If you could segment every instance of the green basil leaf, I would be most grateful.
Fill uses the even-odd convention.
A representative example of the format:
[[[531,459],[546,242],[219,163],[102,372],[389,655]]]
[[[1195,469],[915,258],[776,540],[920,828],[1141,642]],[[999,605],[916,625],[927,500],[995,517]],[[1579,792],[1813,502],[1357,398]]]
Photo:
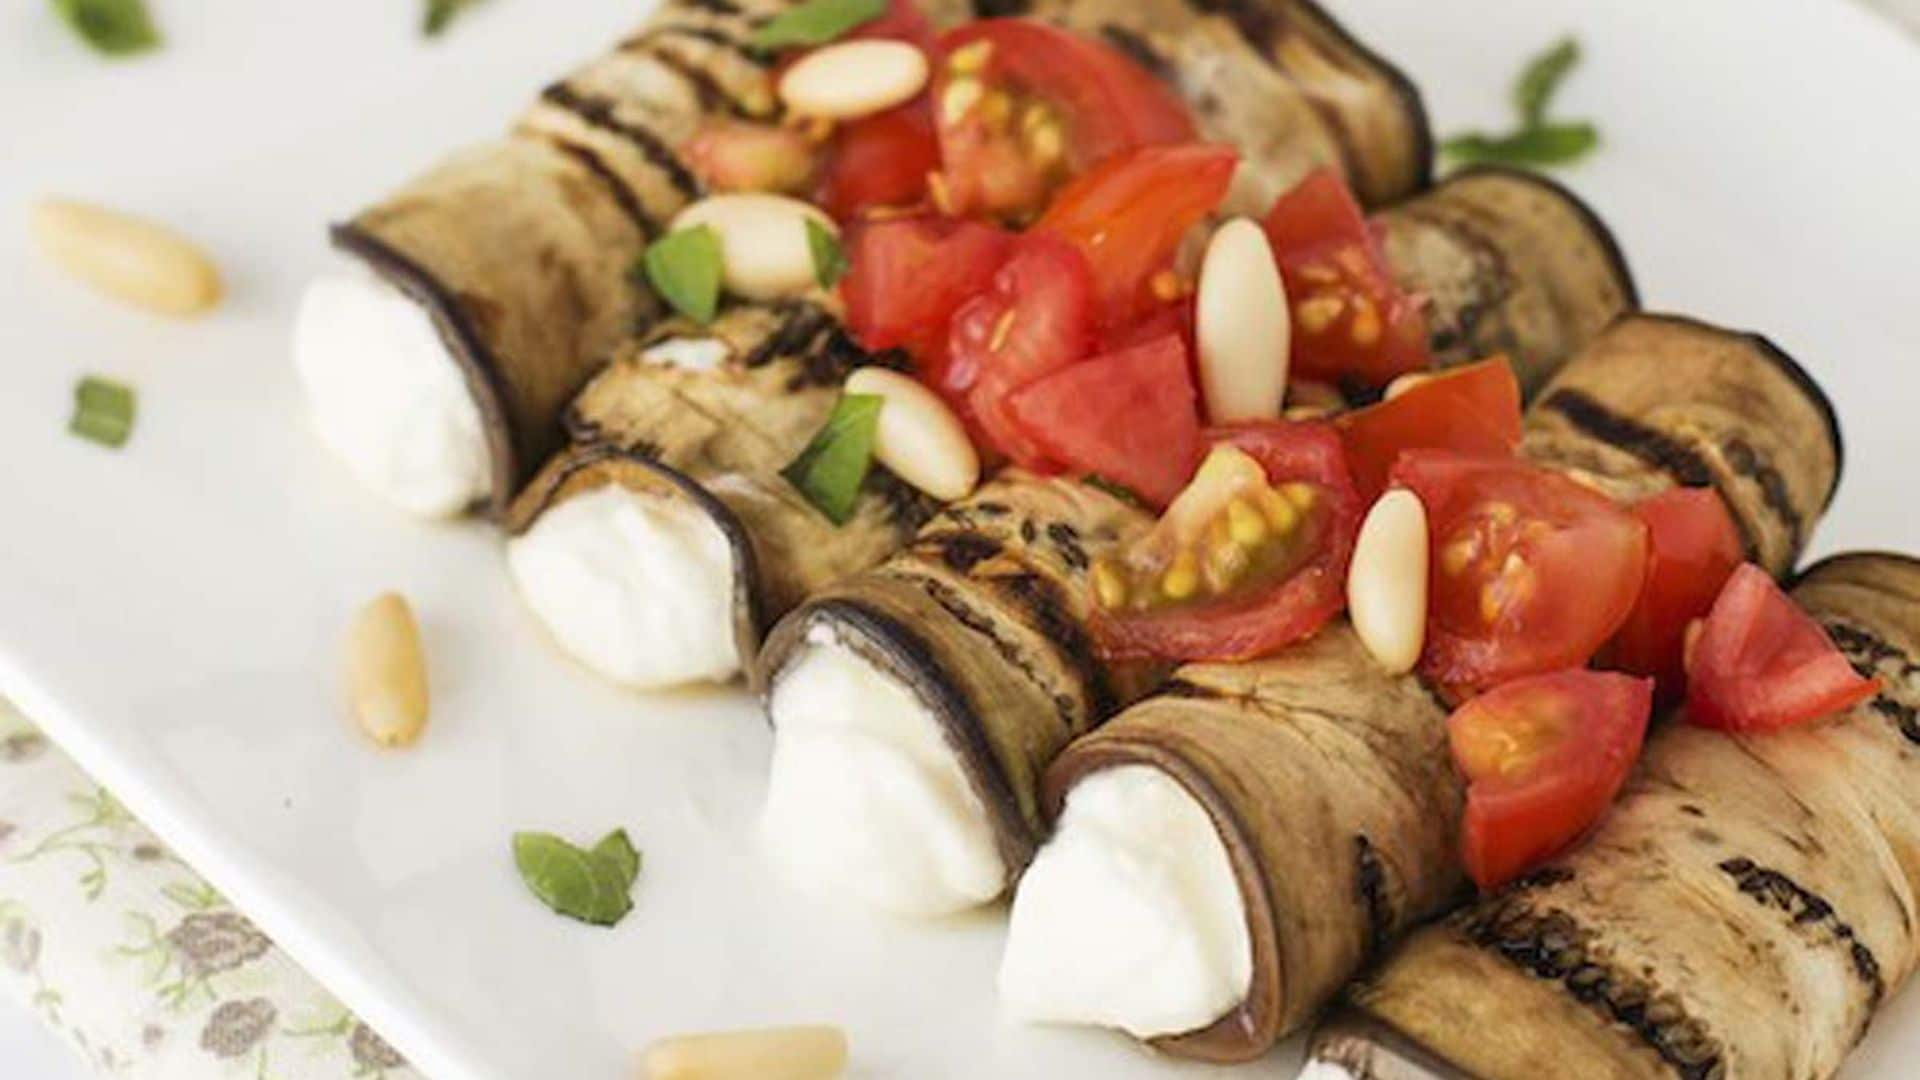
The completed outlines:
[[[1086,484],[1134,506],[1146,508],[1148,504],[1135,492],[1126,486],[1099,474],[1088,474],[1083,478]]]
[[[478,0],[426,0],[426,6],[423,27],[423,34],[430,37],[439,35],[445,31],[455,17],[474,5]]]
[[[1531,60],[1521,74],[1514,88],[1514,101],[1525,129],[1542,125],[1552,99],[1564,80],[1582,57],[1577,38],[1567,36]]]
[[[96,51],[109,56],[126,56],[152,49],[160,44],[160,37],[142,0],[53,0],[54,9],[82,39]]]
[[[755,30],[750,40],[754,46],[765,49],[820,45],[836,40],[856,28],[880,17],[887,9],[887,0],[808,0],[782,12]]]
[[[1591,153],[1600,144],[1597,129],[1587,121],[1541,125],[1501,136],[1472,133],[1448,139],[1442,146],[1443,153],[1457,162],[1468,164],[1482,163],[1524,166],[1548,166],[1570,164]]]
[[[710,323],[717,314],[723,271],[723,253],[717,233],[709,226],[703,225],[670,233],[648,247],[642,257],[646,280],[673,308],[702,325]]]
[[[513,836],[513,852],[517,870],[529,890],[555,913],[594,925],[614,926],[633,908],[629,892],[632,881],[627,872],[627,862],[621,857],[603,853],[599,847],[588,852],[552,834],[523,832]],[[632,859],[637,871],[637,852]]]
[[[878,420],[884,399],[875,395],[842,395],[821,431],[781,474],[835,525],[843,525],[850,519],[871,464]]]
[[[134,390],[122,384],[89,376],[76,384],[74,410],[68,429],[73,434],[108,447],[119,448],[127,442],[133,428],[137,412],[137,398]]]
[[[641,864],[641,856],[632,844],[624,829],[616,829],[601,840],[591,851],[594,856],[608,860],[620,871],[623,878],[629,886],[637,879]]]
[[[812,217],[808,217],[805,222],[809,247],[817,281],[823,289],[832,289],[844,277],[849,267],[848,261],[840,242],[833,232]]]

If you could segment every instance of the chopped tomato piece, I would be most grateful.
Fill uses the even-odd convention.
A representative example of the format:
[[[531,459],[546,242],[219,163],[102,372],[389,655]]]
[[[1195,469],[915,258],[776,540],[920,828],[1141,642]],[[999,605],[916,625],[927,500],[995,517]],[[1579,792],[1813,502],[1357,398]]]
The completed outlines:
[[[943,161],[944,209],[957,215],[979,214],[1022,220],[1040,211],[1057,185],[1117,154],[1140,147],[1190,141],[1195,131],[1183,103],[1172,90],[1106,43],[1034,20],[1002,18],[971,22],[942,36],[934,89]]]
[[[1385,489],[1391,468],[1402,452],[1415,449],[1444,449],[1477,454],[1510,455],[1518,448],[1522,433],[1520,389],[1507,361],[1495,358],[1445,372],[1416,385],[1392,399],[1338,417],[1334,422],[1344,438],[1358,490],[1369,505]]]
[[[838,221],[849,221],[872,209],[920,206],[926,201],[928,175],[939,167],[939,150],[930,105],[924,96],[905,105],[843,125],[830,145],[814,200]]]
[[[1155,308],[1134,322],[1108,328],[1100,335],[1099,352],[1114,352],[1169,335],[1177,336],[1188,346],[1190,358],[1198,359],[1195,350],[1195,302],[1191,295]]]
[[[1611,673],[1575,670],[1525,678],[1507,683],[1463,705],[1447,721],[1452,756],[1470,783],[1463,827],[1463,858],[1470,877],[1484,890],[1492,890],[1535,868],[1573,844],[1597,822],[1617,796],[1640,753],[1652,706],[1652,681]]]
[[[847,325],[863,347],[875,351],[905,346],[924,367],[938,368],[944,363],[949,319],[966,300],[987,287],[1004,260],[1013,238],[1000,230],[978,223],[929,218],[913,218],[864,224],[851,231],[848,244],[849,270],[840,287],[847,309]]]
[[[1344,605],[1346,573],[1362,511],[1336,433],[1326,424],[1271,421],[1209,430],[1214,447],[1189,486],[1177,498],[1151,534],[1134,548],[1093,567],[1097,603],[1091,626],[1103,654],[1116,658],[1232,661],[1267,655],[1316,632]]]
[[[1650,544],[1647,576],[1632,612],[1603,654],[1602,665],[1656,679],[1659,696],[1670,703],[1678,700],[1686,685],[1682,647],[1688,624],[1706,615],[1729,577],[1745,558],[1741,536],[1721,497],[1711,489],[1674,489],[1640,502],[1632,510],[1648,527]]]
[[[1093,269],[1098,319],[1103,329],[1130,324],[1167,302],[1154,294],[1154,276],[1169,270],[1188,232],[1218,206],[1230,186],[1239,157],[1231,147],[1189,144],[1141,149],[1110,160],[1066,187],[1034,229],[1063,237],[1080,247]]]
[[[720,192],[766,192],[789,193],[803,190],[812,180],[817,163],[816,149],[802,133],[788,127],[727,120],[704,128],[682,148],[683,159],[709,190]]]
[[[1373,386],[1382,386],[1400,375],[1430,366],[1426,321],[1419,301],[1398,288],[1379,244],[1351,192],[1332,168],[1316,171],[1276,203],[1265,222],[1292,308],[1292,372],[1299,377],[1338,382],[1345,377]]]
[[[1625,509],[1565,476],[1515,460],[1438,450],[1416,450],[1401,454],[1390,480],[1415,492],[1427,510],[1432,544],[1428,636],[1421,669],[1440,683],[1469,693],[1515,677],[1583,665],[1609,640],[1629,614],[1644,581],[1648,543],[1646,526]]]
[[[938,36],[932,24],[914,0],[890,0],[887,12],[876,19],[858,27],[848,36],[855,39],[883,39],[903,41],[915,45],[932,54],[937,52]]]
[[[1170,337],[1073,365],[1014,393],[1007,401],[1012,419],[1046,458],[1072,469],[1098,474],[1133,491],[1155,505],[1165,505],[1187,481],[1199,457],[1201,444],[1196,399],[1184,346],[1177,338]]]
[[[1712,607],[1694,648],[1687,698],[1687,717],[1697,725],[1736,732],[1767,732],[1805,723],[1845,710],[1876,695],[1880,681],[1860,676],[1816,621],[1791,601],[1764,570],[1748,562],[1735,570]]]

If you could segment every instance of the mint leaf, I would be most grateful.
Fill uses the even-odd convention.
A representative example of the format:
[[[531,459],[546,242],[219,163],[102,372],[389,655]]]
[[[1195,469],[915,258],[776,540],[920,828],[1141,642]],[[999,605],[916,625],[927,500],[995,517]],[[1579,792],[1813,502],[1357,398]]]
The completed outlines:
[[[887,9],[887,0],[809,0],[778,14],[757,29],[749,40],[757,48],[768,49],[821,45],[836,40],[857,27],[880,17]]]
[[[86,377],[75,386],[75,408],[69,424],[70,433],[108,447],[119,448],[127,442],[133,428],[137,410],[137,399],[133,389],[122,384],[94,377]]]
[[[103,55],[119,57],[144,52],[159,45],[160,37],[142,0],[52,0],[55,11],[87,44]]]
[[[723,251],[717,234],[710,226],[702,225],[670,233],[648,247],[642,257],[645,276],[656,292],[675,309],[702,325],[710,323],[717,313],[723,270]]]
[[[849,266],[845,253],[834,233],[812,217],[808,217],[805,222],[809,247],[817,281],[823,289],[832,289],[845,275]]]
[[[1577,64],[1581,56],[1578,39],[1568,35],[1529,62],[1514,86],[1514,101],[1522,120],[1522,125],[1529,128],[1541,125],[1546,119],[1548,106],[1565,78]]]
[[[1443,153],[1458,162],[1469,164],[1495,164],[1525,166],[1547,166],[1569,164],[1591,153],[1599,144],[1598,131],[1586,121],[1560,124],[1546,124],[1499,136],[1471,133],[1447,139],[1442,148]]]
[[[426,0],[426,6],[423,27],[423,35],[430,37],[437,36],[444,32],[455,17],[473,5],[478,0]]]
[[[584,850],[551,833],[517,832],[512,841],[516,869],[529,890],[555,913],[597,926],[614,926],[633,908],[629,890],[638,870],[639,856],[618,830],[590,851]]]
[[[878,418],[885,399],[875,395],[842,395],[825,424],[796,459],[782,471],[782,475],[834,524],[843,526],[852,516],[862,486],[871,467]]]

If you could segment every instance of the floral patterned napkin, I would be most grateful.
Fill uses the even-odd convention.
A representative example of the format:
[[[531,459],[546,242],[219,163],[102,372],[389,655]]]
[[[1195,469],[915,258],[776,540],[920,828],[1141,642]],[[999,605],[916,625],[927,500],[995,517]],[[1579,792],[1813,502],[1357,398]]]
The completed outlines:
[[[149,1080],[236,1078],[417,1080],[418,1076],[373,1030],[361,1024],[19,714],[0,697],[0,997],[14,996],[60,1034],[101,1074]]]

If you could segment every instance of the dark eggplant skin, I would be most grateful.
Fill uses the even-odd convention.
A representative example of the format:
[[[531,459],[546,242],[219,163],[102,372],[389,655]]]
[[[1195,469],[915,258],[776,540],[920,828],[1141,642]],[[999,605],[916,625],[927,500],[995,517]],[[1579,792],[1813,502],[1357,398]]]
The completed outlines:
[[[1416,1045],[1450,1069],[1495,1080],[1545,1075],[1577,1065],[1580,1075],[1619,1080],[1678,1076],[1695,1080],[1793,1080],[1834,1076],[1875,1015],[1920,964],[1920,710],[1920,560],[1904,555],[1853,552],[1828,559],[1802,573],[1791,593],[1824,626],[1857,670],[1883,680],[1880,695],[1836,717],[1770,735],[1734,736],[1675,723],[1656,733],[1620,801],[1580,847],[1417,935],[1355,986],[1312,1054],[1342,1063],[1365,1059],[1363,1044]],[[1355,1070],[1361,1077],[1398,1077],[1398,1072]]]

